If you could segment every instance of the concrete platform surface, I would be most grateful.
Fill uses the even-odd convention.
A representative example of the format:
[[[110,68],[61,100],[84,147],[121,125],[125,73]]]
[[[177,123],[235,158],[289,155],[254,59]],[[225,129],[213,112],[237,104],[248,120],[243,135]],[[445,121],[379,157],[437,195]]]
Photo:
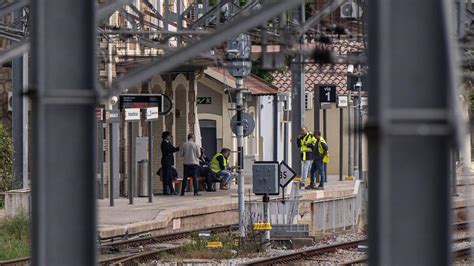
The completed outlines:
[[[230,190],[220,190],[216,192],[200,192],[203,196],[195,197],[192,192],[187,192],[185,196],[168,196],[158,195],[153,197],[153,203],[148,203],[148,197],[134,198],[134,205],[130,205],[127,198],[116,199],[114,208],[109,206],[109,199],[98,200],[98,234],[101,239],[113,238],[140,234],[152,231],[157,234],[200,229],[213,226],[234,224],[238,223],[238,209],[237,186],[233,185]],[[337,181],[337,176],[330,176],[324,191],[300,189],[300,199],[304,201],[310,201],[323,198],[352,195],[355,181]],[[250,184],[245,186],[245,200],[261,200],[262,197],[253,195]]]

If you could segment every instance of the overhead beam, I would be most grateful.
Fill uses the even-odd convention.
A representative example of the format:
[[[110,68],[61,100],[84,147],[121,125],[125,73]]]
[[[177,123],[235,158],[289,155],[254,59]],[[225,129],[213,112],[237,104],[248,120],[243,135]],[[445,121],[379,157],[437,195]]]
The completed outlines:
[[[114,0],[116,1],[109,2],[109,3],[99,7],[97,11],[96,20],[100,21],[107,18],[109,16],[116,11],[122,7],[128,4],[132,3],[133,0]]]
[[[5,49],[7,50],[0,51],[0,64],[13,60],[15,58],[20,56],[29,51],[30,47],[29,40],[27,39],[20,42],[14,44],[9,48]]]
[[[318,12],[318,13],[307,19],[304,24],[303,24],[299,30],[299,35],[302,35],[310,29],[316,24],[320,22],[323,18],[329,15],[342,5],[344,3],[348,1],[346,0],[333,0],[335,1],[330,1],[322,8]]]
[[[133,71],[121,78],[117,79],[113,85],[113,89],[107,92],[109,95],[119,93],[134,85],[152,78],[153,76],[174,68],[178,66],[182,63],[198,54],[203,52],[239,34],[259,25],[273,17],[304,2],[304,0],[286,1],[273,0],[266,3],[260,11],[249,15],[245,15],[228,24],[223,25],[213,34],[205,37],[200,40],[177,51],[164,56],[160,60],[143,66]]]
[[[0,18],[4,17],[6,15],[10,14],[20,8],[22,8],[28,4],[29,4],[29,0],[20,0],[18,1],[13,3],[7,6],[0,9]]]

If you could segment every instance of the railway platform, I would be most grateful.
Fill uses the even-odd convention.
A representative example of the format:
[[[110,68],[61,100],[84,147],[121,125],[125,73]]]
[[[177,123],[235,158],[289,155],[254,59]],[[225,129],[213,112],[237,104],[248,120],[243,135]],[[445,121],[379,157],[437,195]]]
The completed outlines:
[[[98,200],[98,236],[101,240],[134,236],[142,234],[153,234],[158,235],[184,231],[197,230],[222,225],[238,224],[238,203],[237,186],[233,185],[230,190],[219,190],[215,192],[202,192],[202,196],[196,198],[190,191],[184,196],[172,196],[154,195],[152,203],[148,203],[148,197],[134,198],[134,204],[130,205],[127,198],[116,199],[113,207],[109,207],[109,199]],[[300,190],[299,197],[300,201],[311,201],[319,199],[347,196],[353,194],[355,180],[339,181],[337,176],[328,176],[329,181],[326,185],[325,190]],[[246,183],[245,192],[245,199],[250,201],[261,200],[262,197],[253,195],[251,185]]]

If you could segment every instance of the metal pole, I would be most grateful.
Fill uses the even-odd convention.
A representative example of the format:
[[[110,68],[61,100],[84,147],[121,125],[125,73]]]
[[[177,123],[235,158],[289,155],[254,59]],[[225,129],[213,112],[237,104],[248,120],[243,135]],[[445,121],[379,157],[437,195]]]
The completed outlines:
[[[236,98],[237,120],[237,134],[238,160],[238,195],[239,217],[239,234],[242,239],[245,238],[245,209],[244,186],[244,176],[243,172],[244,164],[244,148],[243,146],[244,142],[243,129],[242,118],[242,114],[244,106],[244,102],[242,90],[243,88],[243,78],[236,78],[236,87],[237,91]]]
[[[358,165],[358,139],[359,141],[358,135],[359,137],[358,110],[359,98],[358,96],[354,96],[353,124],[354,124],[353,136],[354,140],[353,147],[353,172],[356,179],[358,175],[359,174]]]
[[[22,94],[23,90],[23,57],[19,56],[12,60],[12,132],[14,156],[13,161],[13,172],[12,189],[18,189],[24,187],[23,180],[23,157],[23,145],[28,145],[23,143],[24,128],[23,117],[24,119],[23,110],[24,112],[23,103],[23,98]],[[22,9],[13,12],[13,18],[16,23],[15,29],[22,30],[20,19],[22,15]]]
[[[283,131],[284,129],[284,144],[283,149],[284,161],[288,163],[289,163],[289,159],[288,144],[289,139],[288,132],[288,123],[286,122],[285,121]],[[287,97],[284,101],[284,110],[288,110],[288,99]]]
[[[152,125],[152,121],[149,121],[148,124],[148,201],[149,203],[153,202],[153,191],[152,176],[152,172],[153,152],[153,142]]]
[[[13,161],[13,174],[12,189],[18,189],[23,187],[23,132],[23,101],[22,97],[23,85],[23,61],[21,56],[12,60],[12,132],[14,156]],[[18,11],[14,13],[17,15]]]
[[[453,195],[457,195],[457,183],[456,164],[456,158],[455,153],[456,155],[456,150],[454,149],[452,149],[450,159],[450,170],[451,168],[450,174],[452,182],[452,191]]]
[[[268,194],[265,194],[263,197],[264,218],[264,223],[266,224],[270,223],[270,219],[269,208],[269,204],[270,198]],[[265,242],[269,242],[270,240],[270,230],[265,230]]]
[[[369,265],[451,265],[450,255],[452,251],[451,218],[451,199],[449,173],[450,169],[449,163],[454,129],[450,116],[449,103],[453,100],[451,94],[455,86],[456,68],[455,57],[451,55],[454,35],[451,31],[451,20],[447,1],[437,0],[423,0],[417,1],[399,0],[397,1],[373,1],[368,5],[369,17],[369,72],[370,82],[369,115],[367,131],[369,143],[369,171],[370,176],[369,203]],[[417,25],[417,30],[409,30],[413,25]]]
[[[303,66],[304,68],[303,59],[304,61],[303,55],[296,55],[293,59],[292,66],[292,113],[291,125],[292,131],[291,135],[292,159],[292,168],[300,172],[300,176],[302,175],[301,168],[300,151],[296,143],[299,133],[300,128],[304,125],[304,73]]]
[[[110,206],[114,206],[114,199],[115,195],[114,190],[114,180],[116,172],[114,170],[116,166],[115,163],[114,152],[118,147],[114,147],[114,140],[118,137],[115,132],[113,127],[114,123],[110,123],[109,126],[109,155],[110,153],[109,160],[109,192]]]
[[[351,92],[349,89],[348,96],[348,109],[347,107],[348,115],[347,113],[348,119],[348,176],[351,177],[353,176],[352,167],[351,148],[352,144],[351,137],[352,139],[352,134],[351,115],[351,107],[352,109],[351,102]]]
[[[99,192],[99,197],[100,199],[104,199],[104,184],[103,163],[103,124],[98,118],[97,120],[97,172],[99,176],[100,181]]]
[[[320,113],[321,107],[319,91],[318,92],[319,87],[316,85],[315,84],[314,91],[314,111],[313,109],[314,115],[314,129],[318,131],[322,130],[321,129],[320,124]]]
[[[363,178],[363,169],[362,146],[363,148],[362,141],[362,103],[361,90],[361,86],[359,86],[358,89],[359,94],[358,105],[358,111],[357,109],[358,115],[358,161],[359,179],[362,180]]]
[[[279,121],[279,116],[280,112],[279,111],[279,107],[278,94],[275,94],[273,97],[273,146],[273,155],[274,161],[279,161],[278,155],[279,137],[278,139],[279,133],[279,129],[278,125]]]
[[[32,24],[33,28],[32,35],[33,95],[32,99],[33,109],[33,150],[32,205],[32,265],[96,265],[96,189],[95,166],[96,160],[95,108],[97,101],[97,96],[95,91],[98,71],[95,64],[96,42],[95,1],[62,0],[31,0]]]
[[[22,172],[23,176],[23,188],[29,188],[29,104],[29,97],[23,97],[23,139],[23,168]],[[28,89],[29,79],[29,54],[25,53],[23,56],[23,72],[22,70],[23,76],[23,90],[22,90],[25,94]]]
[[[325,109],[323,109],[323,135],[326,140],[327,138],[327,110]]]
[[[292,121],[292,168],[297,170],[295,171],[300,171],[300,177],[302,174],[302,167],[300,157],[300,151],[296,143],[299,133],[300,128],[304,125],[304,110],[305,83],[304,62],[304,54],[297,54],[292,60],[291,68],[292,82]],[[303,4],[294,9],[293,11],[294,18],[297,23],[303,24],[305,20],[305,5]],[[299,44],[304,44],[304,39],[302,36],[299,40]]]
[[[340,112],[340,130],[339,132],[340,136],[339,163],[339,181],[343,181],[343,143],[343,139],[344,129],[343,131],[344,122],[343,117],[344,119],[343,112],[343,108],[341,107],[339,108]]]
[[[129,146],[128,155],[129,164],[128,187],[128,192],[129,204],[134,204],[134,189],[135,191],[134,184],[134,173],[135,169],[134,164],[135,164],[134,160],[133,151],[133,135],[132,131],[133,127],[133,122],[128,122],[128,142]]]

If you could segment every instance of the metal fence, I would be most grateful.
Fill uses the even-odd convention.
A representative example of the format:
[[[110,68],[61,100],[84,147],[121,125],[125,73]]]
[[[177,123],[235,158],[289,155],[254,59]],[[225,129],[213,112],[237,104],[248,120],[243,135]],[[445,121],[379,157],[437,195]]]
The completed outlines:
[[[323,234],[329,232],[335,232],[341,230],[355,229],[359,220],[359,216],[366,216],[367,198],[367,190],[366,181],[358,180],[355,185],[354,194],[350,196],[327,199],[319,200],[312,202],[311,211],[312,209],[312,234]],[[364,219],[364,217],[360,217],[360,218]]]
[[[270,220],[271,225],[282,225],[297,224],[297,219],[299,204],[299,190],[298,186],[291,186],[290,190],[291,189],[289,198],[284,200],[280,198],[271,200],[268,204],[268,208]],[[254,223],[263,222],[265,218],[264,213],[264,203],[261,201],[251,201],[245,203],[246,214],[245,225],[250,226]]]

